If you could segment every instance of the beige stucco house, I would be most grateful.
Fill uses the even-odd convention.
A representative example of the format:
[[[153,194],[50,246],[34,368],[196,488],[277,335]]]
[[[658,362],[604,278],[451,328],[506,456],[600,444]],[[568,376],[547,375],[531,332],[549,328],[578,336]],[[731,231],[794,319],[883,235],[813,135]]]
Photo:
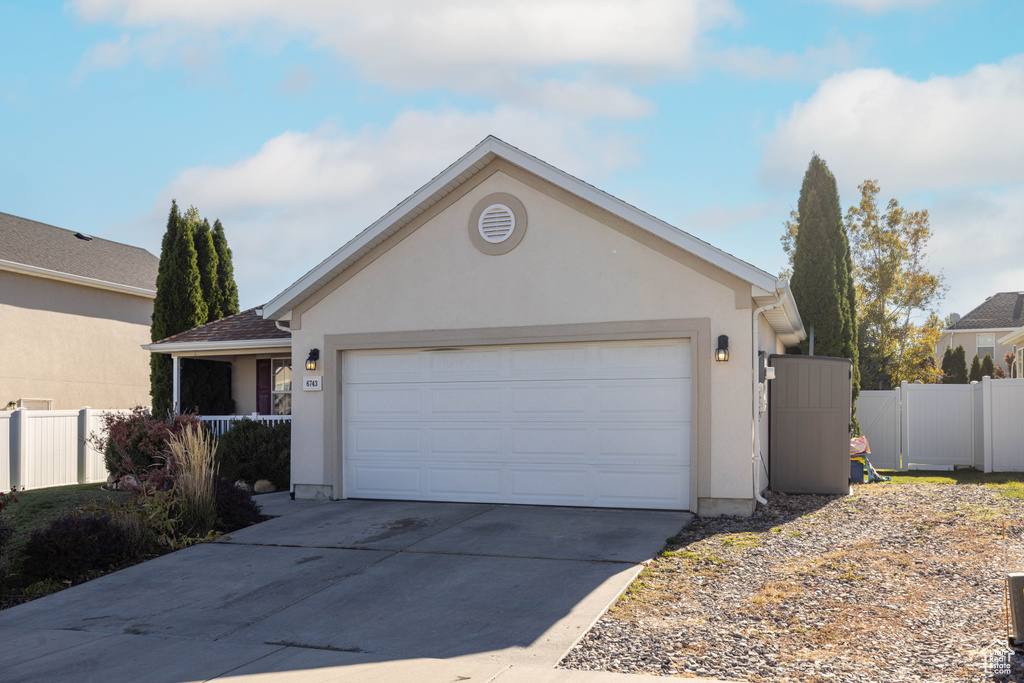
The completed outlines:
[[[0,212],[0,410],[19,407],[51,409],[120,408],[150,405],[149,356],[139,345],[149,341],[158,259],[143,249],[90,236]]]
[[[936,348],[936,362],[940,363],[947,348],[954,348],[963,345],[968,368],[976,354],[982,360],[986,354],[991,355],[994,362],[1005,369],[1004,357],[1007,352],[1015,352],[1020,340],[1014,338],[1013,332],[1024,324],[1024,292],[1001,292],[987,298],[982,304],[973,309],[944,331]]]
[[[750,514],[766,482],[767,421],[762,400],[770,382],[759,385],[758,352],[780,353],[806,336],[787,283],[635,208],[491,136],[267,304],[262,316],[290,329],[295,382],[292,394],[292,481],[296,498],[382,498],[696,510],[701,515]],[[298,365],[311,355],[318,357],[310,370]]]

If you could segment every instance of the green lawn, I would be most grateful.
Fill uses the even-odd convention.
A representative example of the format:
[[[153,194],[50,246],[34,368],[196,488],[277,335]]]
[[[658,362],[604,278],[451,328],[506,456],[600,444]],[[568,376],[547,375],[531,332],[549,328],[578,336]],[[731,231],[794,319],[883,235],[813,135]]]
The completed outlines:
[[[54,487],[19,492],[14,496],[19,500],[5,511],[4,516],[15,528],[17,535],[14,540],[12,549],[17,553],[26,543],[31,532],[44,526],[51,520],[66,512],[80,507],[91,501],[102,502],[107,499],[114,499],[120,502],[127,500],[130,496],[127,492],[103,491],[100,483],[89,484]]]
[[[998,489],[1001,494],[1007,497],[1024,499],[1024,472],[983,473],[972,469],[962,469],[953,471],[938,471],[916,470],[903,472],[890,470],[879,471],[879,473],[892,478],[892,483],[899,484],[948,484],[963,485],[967,484],[984,485]]]

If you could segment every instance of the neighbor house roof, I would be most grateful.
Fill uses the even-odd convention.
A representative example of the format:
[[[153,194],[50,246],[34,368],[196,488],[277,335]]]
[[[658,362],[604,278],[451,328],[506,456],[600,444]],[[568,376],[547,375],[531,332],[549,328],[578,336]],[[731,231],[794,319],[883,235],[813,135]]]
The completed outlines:
[[[787,345],[795,344],[807,336],[786,282],[620,200],[492,136],[488,136],[469,152],[298,280],[264,307],[264,316],[273,319],[289,319],[291,310],[312,296],[377,246],[457,188],[494,160],[500,158],[549,182],[734,275],[752,285],[752,295],[759,305],[781,298],[785,304],[765,316]]]
[[[32,220],[0,212],[0,269],[150,297],[155,296],[156,282],[159,259],[144,249],[80,233]]]
[[[264,319],[255,307],[171,336],[159,341],[143,346],[144,349],[155,352],[168,353],[233,349],[253,349],[289,346],[291,337],[290,331],[279,329],[273,320]]]
[[[1000,292],[988,298],[980,305],[972,310],[962,317],[948,329],[955,330],[990,329],[1012,329],[1024,325],[1024,292]]]

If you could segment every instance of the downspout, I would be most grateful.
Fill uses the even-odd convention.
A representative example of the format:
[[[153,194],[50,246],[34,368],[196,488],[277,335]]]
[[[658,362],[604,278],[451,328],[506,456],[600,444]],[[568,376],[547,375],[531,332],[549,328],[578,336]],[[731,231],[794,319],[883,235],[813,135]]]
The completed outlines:
[[[290,326],[282,326],[281,321],[279,320],[275,320],[274,323],[278,330],[284,331],[291,332]]]
[[[759,353],[759,316],[763,313],[778,307],[783,304],[783,297],[780,293],[775,302],[755,309],[752,316],[752,452],[752,485],[754,498],[758,503],[766,504],[767,500],[761,496],[758,484],[758,478],[759,472],[758,465],[763,462],[760,453],[760,427],[759,397],[758,393],[759,377],[758,359]]]

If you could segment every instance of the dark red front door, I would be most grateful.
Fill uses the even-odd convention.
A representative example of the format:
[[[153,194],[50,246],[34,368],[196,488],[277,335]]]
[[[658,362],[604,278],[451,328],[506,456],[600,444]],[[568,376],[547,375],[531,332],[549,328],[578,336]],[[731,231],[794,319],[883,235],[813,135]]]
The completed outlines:
[[[262,415],[272,415],[271,359],[257,359],[257,380],[256,384],[257,388],[257,412]]]

